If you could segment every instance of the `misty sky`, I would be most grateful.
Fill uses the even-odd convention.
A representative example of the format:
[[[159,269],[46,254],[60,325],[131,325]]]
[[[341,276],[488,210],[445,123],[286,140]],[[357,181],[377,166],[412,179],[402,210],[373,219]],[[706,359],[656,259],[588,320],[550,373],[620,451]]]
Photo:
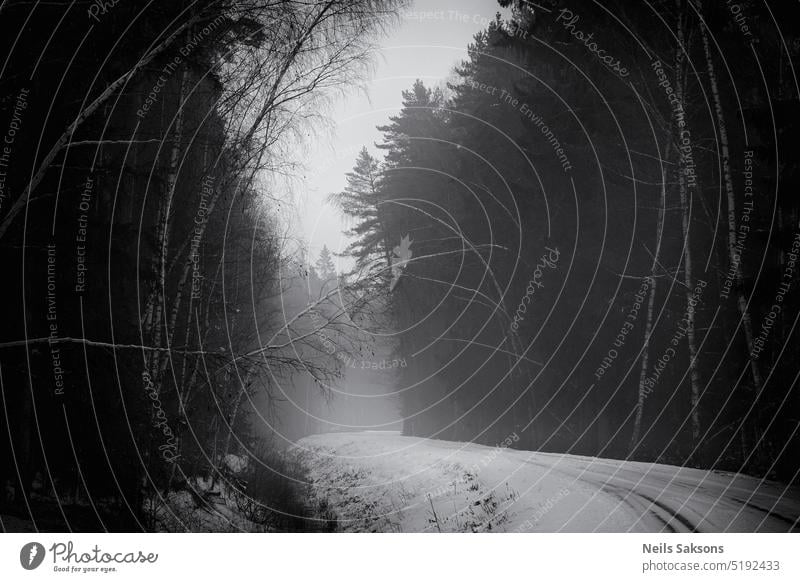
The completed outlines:
[[[417,0],[407,9],[388,36],[380,41],[381,49],[377,56],[373,75],[366,82],[366,93],[353,91],[334,105],[331,112],[336,127],[331,139],[321,139],[310,147],[309,159],[316,162],[309,167],[305,185],[300,188],[300,228],[314,258],[325,243],[336,253],[345,248],[349,241],[340,233],[346,226],[338,212],[324,203],[328,193],[341,190],[345,184],[345,174],[351,170],[358,151],[364,146],[374,151],[373,144],[382,138],[375,126],[387,123],[389,117],[397,112],[401,105],[401,91],[410,88],[416,78],[420,78],[430,86],[435,86],[445,81],[456,64],[466,56],[466,48],[475,33],[483,29],[499,10],[496,0]]]

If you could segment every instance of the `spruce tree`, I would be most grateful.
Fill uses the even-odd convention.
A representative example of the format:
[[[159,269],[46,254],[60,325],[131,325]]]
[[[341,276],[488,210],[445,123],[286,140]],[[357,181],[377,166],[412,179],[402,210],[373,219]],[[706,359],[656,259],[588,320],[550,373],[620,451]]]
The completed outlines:
[[[336,271],[333,263],[331,253],[325,244],[323,247],[315,264],[317,274],[322,281],[326,282],[336,278]]]

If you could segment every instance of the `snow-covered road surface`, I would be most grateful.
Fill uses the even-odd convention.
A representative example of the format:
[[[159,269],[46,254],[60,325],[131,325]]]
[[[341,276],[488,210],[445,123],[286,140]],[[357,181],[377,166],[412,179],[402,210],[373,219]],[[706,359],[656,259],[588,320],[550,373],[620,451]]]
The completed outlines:
[[[713,532],[800,531],[800,489],[741,475],[656,464],[514,450],[507,448],[415,438],[387,432],[360,432],[316,435],[302,439],[297,446],[312,479],[317,500],[325,500],[337,516],[339,531],[424,531],[591,532]]]

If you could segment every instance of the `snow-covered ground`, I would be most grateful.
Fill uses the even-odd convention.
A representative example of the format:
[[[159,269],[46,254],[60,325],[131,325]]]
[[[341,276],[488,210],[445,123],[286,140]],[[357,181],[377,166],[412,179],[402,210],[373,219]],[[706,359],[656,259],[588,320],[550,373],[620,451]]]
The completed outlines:
[[[248,458],[228,454],[223,461],[224,467],[233,471],[220,480],[199,477],[194,478],[190,488],[194,494],[189,492],[189,488],[179,491],[170,492],[166,498],[155,496],[146,501],[144,508],[147,513],[154,516],[154,529],[158,532],[263,532],[272,531],[269,526],[254,523],[246,518],[236,500],[246,498],[245,494],[239,494],[237,489],[232,487],[229,481],[233,474],[246,467]]]
[[[298,451],[309,469],[317,500],[326,500],[338,518],[340,531],[456,532],[461,531],[550,532],[672,532],[743,532],[800,530],[800,490],[738,474],[730,474],[657,464],[533,452],[402,436],[384,431],[314,435],[298,441]]]

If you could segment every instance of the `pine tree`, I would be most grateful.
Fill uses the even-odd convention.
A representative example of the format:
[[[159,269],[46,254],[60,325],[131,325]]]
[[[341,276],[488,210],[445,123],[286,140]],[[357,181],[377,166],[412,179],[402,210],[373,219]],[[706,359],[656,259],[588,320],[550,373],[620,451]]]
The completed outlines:
[[[323,247],[315,264],[316,273],[323,282],[327,282],[336,278],[336,272],[330,251],[325,244]]]
[[[343,191],[329,196],[329,200],[354,222],[355,226],[345,233],[356,240],[345,249],[345,254],[353,257],[360,267],[376,261],[385,261],[387,270],[391,263],[390,247],[386,219],[387,210],[384,206],[380,186],[381,172],[380,163],[364,147],[359,153],[352,172],[346,174],[347,184]]]

